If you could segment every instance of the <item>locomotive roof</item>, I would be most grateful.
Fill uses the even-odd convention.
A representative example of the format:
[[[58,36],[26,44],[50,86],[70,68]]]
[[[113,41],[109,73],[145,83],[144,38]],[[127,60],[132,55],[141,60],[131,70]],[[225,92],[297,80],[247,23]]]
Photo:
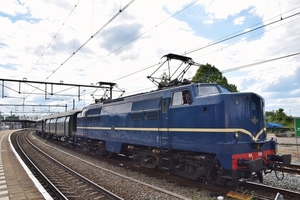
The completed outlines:
[[[100,103],[100,105],[110,104],[124,101],[135,98],[135,102],[140,96],[141,99],[139,100],[143,100],[145,98],[159,98],[163,96],[163,92],[165,94],[169,92],[172,92],[178,90],[184,90],[188,88],[199,86],[217,86],[224,87],[219,84],[215,83],[187,83],[189,84],[185,84],[177,85],[172,87],[168,87],[155,90],[143,93],[139,93],[119,98],[106,100]],[[91,109],[95,108],[99,106],[99,103],[95,103],[87,106],[86,107],[86,108]]]

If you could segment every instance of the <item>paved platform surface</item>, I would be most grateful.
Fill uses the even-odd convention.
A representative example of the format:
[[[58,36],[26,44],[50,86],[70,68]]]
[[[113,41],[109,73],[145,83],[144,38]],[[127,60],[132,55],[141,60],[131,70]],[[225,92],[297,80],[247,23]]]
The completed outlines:
[[[24,200],[28,199],[33,200],[52,199],[44,189],[39,184],[35,178],[26,167],[22,166],[22,160],[20,164],[20,162],[12,149],[8,138],[10,134],[17,130],[0,130],[0,147],[1,151],[0,158],[0,200],[9,200],[7,199],[16,200]]]

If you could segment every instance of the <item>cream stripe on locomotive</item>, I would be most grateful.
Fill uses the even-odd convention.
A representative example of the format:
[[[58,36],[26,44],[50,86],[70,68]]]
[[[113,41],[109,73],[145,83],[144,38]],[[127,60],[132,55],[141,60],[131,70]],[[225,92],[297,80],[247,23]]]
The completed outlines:
[[[130,131],[158,131],[165,132],[169,131],[174,132],[241,132],[248,135],[255,141],[257,141],[258,137],[265,131],[266,131],[266,128],[261,129],[255,137],[248,131],[244,129],[236,128],[141,128],[123,127],[78,127],[76,128],[82,129],[101,130],[111,130]]]

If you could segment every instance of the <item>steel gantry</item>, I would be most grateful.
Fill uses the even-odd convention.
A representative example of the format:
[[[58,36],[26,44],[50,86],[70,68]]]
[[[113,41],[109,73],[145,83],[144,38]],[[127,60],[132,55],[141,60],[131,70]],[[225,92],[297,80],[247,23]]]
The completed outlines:
[[[52,82],[31,81],[30,81],[25,78],[23,80],[5,79],[0,79],[1,82],[2,80],[2,98],[5,98],[5,88],[8,88],[13,91],[19,94],[38,95],[45,95],[45,100],[49,99],[48,98],[47,95],[51,95],[70,96],[74,96],[74,94],[57,94],[61,92],[63,91],[57,92],[54,92],[54,86],[61,86],[72,88],[76,87],[78,88],[78,92],[77,97],[78,95],[78,101],[80,101],[80,89],[83,88],[92,88],[109,90],[110,97],[108,98],[112,98],[112,90],[115,85],[116,87],[116,83],[106,82],[98,82],[98,85],[91,84],[89,85],[76,84],[64,83],[62,81],[58,83]],[[30,86],[35,89],[34,90],[33,92],[29,93],[24,93],[21,92],[22,84],[25,84]],[[8,82],[18,82],[18,89],[9,88],[8,86],[4,86],[6,85],[4,84]],[[43,93],[34,93],[35,90],[39,90]],[[44,85],[44,89],[40,89],[40,85]],[[38,86],[33,85],[38,83]],[[62,91],[69,90],[67,89],[66,89]]]

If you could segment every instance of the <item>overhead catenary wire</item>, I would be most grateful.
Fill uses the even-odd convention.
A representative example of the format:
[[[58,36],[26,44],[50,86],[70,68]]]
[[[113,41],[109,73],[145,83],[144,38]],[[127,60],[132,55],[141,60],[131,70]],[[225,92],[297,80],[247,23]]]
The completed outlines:
[[[274,21],[267,24],[263,25],[260,26],[247,31],[245,31],[241,33],[225,38],[212,43],[207,45],[207,46],[200,47],[194,50],[188,51],[183,54],[186,55],[187,55],[196,51],[198,51],[211,46],[227,41],[232,39],[249,33],[274,24],[279,22],[283,20],[291,18],[300,14],[300,12],[297,12],[297,13],[290,15],[284,18],[281,17],[280,19]]]
[[[242,42],[246,41],[250,39],[258,36],[262,34],[263,33],[265,33],[273,30],[277,28],[287,24],[288,23],[290,23],[296,20],[299,20],[300,16],[298,16],[298,17],[294,19],[283,24],[278,25],[280,26],[272,27],[272,28],[259,33],[251,36],[251,37],[244,38],[233,44],[223,47],[221,47],[221,48],[205,54],[200,56],[194,57],[194,59],[198,59],[198,58],[202,57],[215,53],[219,51],[223,51],[225,49],[232,47],[234,45],[236,45]]]
[[[286,58],[295,56],[300,55],[300,52],[295,52],[297,53],[294,53],[278,57],[270,59],[263,61],[258,62],[245,65],[244,65],[237,67],[232,68],[221,71],[222,73],[226,73],[242,69],[250,67],[257,65],[258,65],[279,60]]]
[[[222,73],[226,73],[245,68],[250,67],[257,65],[274,61],[290,57],[295,56],[300,54],[300,53],[294,53],[292,54],[291,54],[274,58],[267,60],[250,64],[245,65],[233,68],[232,68],[222,71]],[[127,78],[132,75],[136,74],[143,71],[154,67],[162,63],[160,62],[156,63],[149,66],[141,68],[138,70],[134,72],[132,72],[128,74],[113,80],[111,81],[114,82],[115,82],[122,79]],[[286,18],[284,19],[290,18],[291,16],[291,15]],[[263,28],[263,26],[260,26],[260,28]],[[140,91],[145,91],[144,89]],[[296,14],[292,15],[295,16]],[[232,38],[233,36],[229,37]],[[282,20],[284,20],[283,18]],[[279,22],[278,20],[277,22]],[[281,24],[280,26],[282,26]]]
[[[44,50],[43,52],[38,59],[34,65],[31,69],[28,74],[30,74],[34,68],[35,68],[46,52],[49,48],[50,46],[56,38],[58,34],[59,34],[61,30],[65,25],[66,22],[69,18],[73,12],[74,12],[80,1],[81,0],[78,0],[78,1],[70,12],[69,14],[64,21],[60,27],[51,40]]]
[[[60,33],[61,29],[65,26],[66,20],[67,22],[69,18],[73,12],[74,12],[78,5],[80,1],[81,0],[78,0],[76,4],[75,4],[73,8],[70,12],[69,14],[64,21],[49,43],[37,61],[31,69],[29,73],[30,74],[34,68],[35,68],[46,52],[49,48],[50,46],[57,37],[57,35]],[[24,96],[24,101],[37,89],[39,89],[39,87],[35,88],[30,94],[25,97]]]
[[[56,72],[69,60],[79,51],[91,40],[100,32],[108,25],[117,17],[132,4],[135,0],[132,0],[122,8],[110,19],[99,29],[84,42],[80,47],[76,50],[64,61],[52,72],[46,79],[47,80],[49,78]]]
[[[124,76],[118,79],[115,80],[118,80],[122,78],[125,78],[131,75],[135,74],[144,70],[145,69],[141,69],[139,70],[137,71],[139,72],[134,72],[129,74],[129,75]],[[127,46],[125,45],[131,42],[129,40],[129,42],[123,45],[117,49],[114,51],[116,51],[121,48],[125,46]],[[153,67],[157,65],[152,65],[145,68],[148,68],[146,69]],[[72,57],[74,53],[65,61],[65,62]],[[219,41],[215,41],[219,43],[221,42]],[[249,64],[252,66],[255,64]],[[60,65],[57,70],[61,67]],[[239,35],[235,37],[241,36]],[[227,40],[223,40],[221,41],[225,41]],[[201,48],[202,49],[197,49],[199,50],[203,49]],[[88,39],[91,40],[91,38]],[[50,74],[53,75],[53,74],[54,73]],[[78,51],[80,50],[79,48]],[[187,52],[190,53],[192,52]],[[226,73],[225,71],[224,73]]]
[[[203,49],[220,43],[229,40],[243,35],[254,31],[265,27],[276,23],[282,20],[287,19],[299,14],[299,12],[297,13],[289,16],[283,19],[282,17],[280,19],[258,27],[252,29],[248,31],[237,34],[219,39],[214,42],[202,47],[192,50],[186,51],[182,54],[184,55],[189,54]],[[99,59],[93,63],[81,70],[82,71],[93,65],[104,58],[115,52],[119,50],[125,46],[139,38],[143,35],[162,24],[169,19],[173,17],[184,10],[196,3],[198,0],[192,2],[166,19],[165,19],[153,27],[149,29],[141,34],[125,43],[112,51],[105,56]],[[63,62],[62,62],[60,66],[55,69],[47,78],[47,79],[51,76],[76,53],[84,46],[96,35],[109,23],[118,15],[121,13],[119,12],[102,27],[84,43],[75,51]],[[153,65],[131,73],[132,74],[122,76],[122,77],[115,80],[119,80],[127,77],[129,76],[137,73],[144,70],[144,69],[148,69],[152,67],[156,66],[161,63],[158,63]],[[129,6],[133,1],[130,1],[124,8],[119,10],[123,10]],[[280,16],[283,16],[282,15],[280,12]]]
[[[76,50],[63,62],[43,81],[45,81],[47,80],[56,72],[72,57],[80,50],[92,39],[102,30],[109,24],[125,10],[136,0],[131,0],[130,2],[126,4],[123,8],[119,9],[118,12],[99,29],[92,35]],[[75,9],[73,9],[69,15],[68,18],[70,15],[74,10]],[[31,93],[25,98],[26,100],[30,95]],[[77,4],[74,6],[77,7]],[[50,46],[49,44],[47,48]],[[33,93],[35,90],[32,91],[32,92]],[[51,43],[53,41],[52,39]],[[56,35],[55,36],[56,38]]]
[[[166,19],[165,19],[154,26],[136,37],[125,43],[119,47],[115,49],[109,53],[105,56],[99,59],[93,63],[89,65],[80,71],[83,71],[101,60],[113,53],[121,49],[125,46],[129,44],[139,38],[153,29],[156,28],[168,20],[185,10],[200,0],[194,0],[181,9],[170,16]],[[47,79],[51,76],[64,64],[77,52],[89,41],[103,29],[103,27],[109,24],[105,24],[104,26],[99,29],[96,33],[87,40],[82,46],[77,49],[75,53],[71,54],[62,64],[47,77]],[[118,11],[123,11],[134,1],[131,1],[123,8]],[[120,13],[120,12],[116,14],[117,15],[121,14]],[[151,66],[147,68],[150,68],[154,66],[152,66]],[[146,69],[142,69],[141,71],[145,70]],[[134,75],[136,73],[135,71]],[[113,18],[115,18],[114,16]],[[110,21],[112,21],[111,19]],[[155,66],[157,65],[153,65]],[[112,82],[114,82],[113,80]]]
[[[266,27],[280,22],[283,20],[285,20],[296,16],[300,14],[300,12],[297,12],[297,13],[290,15],[284,18],[280,17],[280,19],[260,26],[245,32],[234,34],[236,35],[232,35],[232,34],[227,37],[224,37],[213,42],[205,46],[199,47],[199,48],[188,51],[183,52],[182,55],[186,55],[209,47],[232,39],[254,31],[254,30],[258,30]],[[152,68],[162,63],[158,62],[156,64],[152,64],[152,65],[141,68],[134,72],[132,72],[128,74],[115,79],[112,81],[114,82],[138,73],[142,71],[147,69]],[[295,10],[294,8],[293,10]],[[281,24],[280,26],[282,26]]]
[[[81,70],[79,71],[83,71],[92,66],[103,59],[107,57],[113,53],[114,53],[120,50],[127,45],[138,39],[147,33],[161,25],[165,22],[172,18],[178,14],[185,10],[196,3],[196,2],[200,0],[197,0],[193,1],[186,6],[184,7],[180,10],[176,12],[167,18],[163,20],[157,24],[145,31],[137,36],[133,38],[127,42],[126,42],[120,46],[115,49],[111,51],[107,54],[104,56],[98,59],[94,62],[88,65],[88,66]]]

